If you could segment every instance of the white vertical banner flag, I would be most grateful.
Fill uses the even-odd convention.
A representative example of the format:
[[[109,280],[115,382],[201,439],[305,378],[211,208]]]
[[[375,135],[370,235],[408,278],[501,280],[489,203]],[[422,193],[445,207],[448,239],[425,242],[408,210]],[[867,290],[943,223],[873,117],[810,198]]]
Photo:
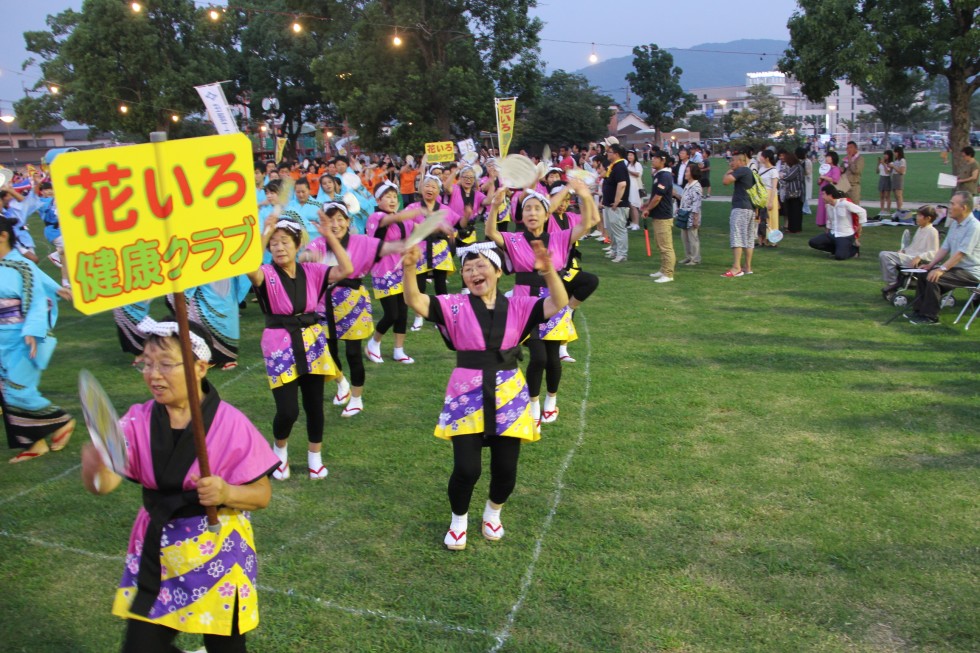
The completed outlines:
[[[218,133],[222,135],[238,133],[239,130],[220,83],[214,83],[195,87],[199,94]]]

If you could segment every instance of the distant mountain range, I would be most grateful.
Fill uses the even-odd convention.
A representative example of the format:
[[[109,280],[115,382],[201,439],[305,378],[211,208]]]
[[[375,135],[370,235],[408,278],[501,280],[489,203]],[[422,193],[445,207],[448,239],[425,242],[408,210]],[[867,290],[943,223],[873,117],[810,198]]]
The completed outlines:
[[[746,73],[772,70],[789,45],[787,41],[762,39],[744,39],[725,43],[705,43],[682,50],[667,50],[674,57],[674,64],[682,69],[681,84],[685,90],[705,87],[743,85]],[[626,74],[633,71],[633,55],[605,60],[574,72],[585,76],[591,84],[623,106],[626,102]],[[638,99],[634,96],[630,97],[632,108],[636,109]]]

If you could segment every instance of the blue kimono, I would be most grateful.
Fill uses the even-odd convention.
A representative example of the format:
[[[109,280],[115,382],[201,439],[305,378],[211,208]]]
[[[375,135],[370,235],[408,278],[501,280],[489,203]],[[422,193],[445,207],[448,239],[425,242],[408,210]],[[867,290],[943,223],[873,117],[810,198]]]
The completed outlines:
[[[41,373],[50,360],[56,341],[50,334],[57,319],[58,284],[17,251],[13,250],[0,259],[0,398],[8,443],[11,448],[29,448],[36,442],[56,432],[71,421],[71,416],[45,398],[39,391]],[[36,340],[37,354],[32,359],[25,336],[31,336]]]

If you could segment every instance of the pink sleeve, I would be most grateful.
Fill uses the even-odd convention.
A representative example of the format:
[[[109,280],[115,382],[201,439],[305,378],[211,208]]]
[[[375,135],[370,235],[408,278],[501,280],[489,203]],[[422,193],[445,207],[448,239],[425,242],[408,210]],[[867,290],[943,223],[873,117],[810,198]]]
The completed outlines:
[[[264,476],[280,462],[270,445],[248,418],[237,409],[222,401],[212,429],[219,425],[221,436],[214,449],[221,449],[212,454],[209,446],[209,455],[216,459],[211,464],[213,474],[220,476],[228,483],[234,485],[244,485],[255,481]]]
[[[321,236],[309,243],[307,250],[312,252],[318,256],[315,260],[322,261],[327,251],[326,239]]]

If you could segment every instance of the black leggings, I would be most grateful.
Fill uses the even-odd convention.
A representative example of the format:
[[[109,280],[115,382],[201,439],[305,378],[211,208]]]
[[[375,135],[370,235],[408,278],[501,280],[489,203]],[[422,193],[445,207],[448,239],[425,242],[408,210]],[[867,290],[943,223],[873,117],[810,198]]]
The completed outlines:
[[[436,295],[448,295],[448,285],[447,281],[448,273],[446,270],[432,270],[432,274],[435,292]]]
[[[556,340],[543,340],[536,338],[528,339],[530,359],[525,373],[530,397],[538,397],[540,394],[543,375],[547,372],[547,391],[552,394],[557,393],[561,379],[562,369],[559,351],[561,342]]]
[[[341,340],[345,343],[345,355],[348,367],[347,379],[354,386],[360,387],[364,385],[365,379],[365,369],[363,361],[362,346],[362,340]],[[339,340],[332,338],[328,341],[328,347],[332,357],[340,371],[345,370],[340,360],[339,349]]]
[[[125,637],[121,653],[182,653],[173,643],[180,632],[166,626],[128,618]],[[238,632],[239,628],[238,619],[239,605],[236,597],[232,627],[232,635],[204,635],[204,644],[208,653],[246,653],[246,638],[244,634]]]
[[[361,387],[364,385],[366,376],[362,350],[362,340],[345,340],[345,354],[349,372],[347,376],[352,386]]]
[[[562,281],[569,296],[583,303],[597,288],[599,284],[599,279],[596,275],[583,271],[579,271],[571,281]]]
[[[495,436],[485,440],[483,434],[467,434],[452,437],[454,460],[454,468],[449,480],[448,492],[452,513],[459,515],[468,513],[473,490],[482,473],[482,449],[486,445],[491,451],[489,498],[493,503],[502,504],[508,499],[516,484],[518,459],[520,453],[521,439],[512,437]]]
[[[383,297],[380,300],[383,312],[383,316],[378,322],[376,326],[377,333],[384,334],[394,325],[394,334],[405,334],[407,331],[407,306],[405,302],[403,293],[398,293],[400,294]]]
[[[292,428],[299,416],[298,394],[302,393],[303,409],[306,415],[307,431],[310,444],[319,444],[323,441],[324,421],[324,411],[323,406],[325,382],[325,376],[316,374],[303,374],[295,381],[287,383],[272,390],[276,406],[276,413],[273,420],[273,435],[276,440],[284,440],[288,438]]]

